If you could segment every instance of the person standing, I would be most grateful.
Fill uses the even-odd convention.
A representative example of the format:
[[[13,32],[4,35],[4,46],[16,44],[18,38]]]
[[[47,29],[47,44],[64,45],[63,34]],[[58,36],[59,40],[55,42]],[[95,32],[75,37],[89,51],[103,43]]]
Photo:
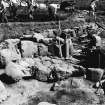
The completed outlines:
[[[65,59],[70,59],[72,57],[74,50],[73,44],[71,39],[71,35],[64,32],[62,32],[60,37],[64,39],[65,52],[63,49],[62,52],[64,55],[65,55]],[[65,53],[66,54],[64,54],[64,53]]]
[[[88,42],[87,47],[89,52],[88,54],[89,56],[88,56],[89,59],[90,55],[92,55],[90,59],[91,59],[91,62],[92,60],[95,59],[95,61],[94,61],[94,65],[96,65],[97,67],[100,68],[101,65],[100,64],[101,64],[100,62],[101,62],[101,55],[100,54],[101,54],[101,46],[102,44],[101,43],[102,43],[101,37],[99,35],[101,33],[99,31],[98,32],[92,33],[92,29],[89,29],[87,31],[88,36],[87,36],[88,40],[90,41]],[[92,55],[92,54],[94,54]],[[92,53],[93,52],[93,53]],[[94,55],[94,56],[93,56]],[[93,58],[92,58],[93,57]]]
[[[70,35],[66,35],[65,43],[66,47],[66,59],[70,59],[68,58],[72,57],[73,53],[74,50],[72,41]]]
[[[93,27],[87,27],[87,37],[89,40],[88,47],[92,49],[94,47],[96,49],[101,47],[101,41],[102,43],[101,38],[99,35],[99,34],[103,31],[99,29],[97,32],[93,33],[92,28]]]
[[[30,0],[26,0],[26,1],[28,8],[28,15],[29,19],[32,19],[33,21],[34,17],[33,16],[34,8],[32,4],[32,1]]]
[[[100,0],[92,0],[91,5],[92,10],[92,14],[94,18],[95,22],[96,20],[96,16],[95,11],[96,13],[96,6],[97,8],[96,3]]]
[[[7,17],[5,13],[6,13],[6,11],[3,4],[2,5],[2,1],[0,1],[0,18],[1,22],[6,22],[7,24],[8,20]]]

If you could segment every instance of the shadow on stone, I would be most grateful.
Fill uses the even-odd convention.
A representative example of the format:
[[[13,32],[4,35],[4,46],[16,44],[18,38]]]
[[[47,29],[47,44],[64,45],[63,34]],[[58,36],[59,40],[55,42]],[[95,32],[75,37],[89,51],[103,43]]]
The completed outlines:
[[[3,75],[0,75],[0,80],[5,83],[8,84],[12,84],[16,82],[15,80],[14,80],[10,77],[5,74],[1,74]]]

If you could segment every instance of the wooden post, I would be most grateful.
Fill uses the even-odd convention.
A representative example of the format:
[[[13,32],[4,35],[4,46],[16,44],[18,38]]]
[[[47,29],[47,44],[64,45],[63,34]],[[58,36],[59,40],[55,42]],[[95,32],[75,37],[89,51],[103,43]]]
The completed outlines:
[[[99,62],[98,66],[100,69],[100,50],[99,53],[99,61],[98,64]]]
[[[59,40],[59,54],[62,59],[62,48],[60,47],[62,47],[60,43],[60,38]],[[59,37],[60,37],[61,31],[61,27],[60,18],[59,20]]]
[[[66,35],[66,43],[65,41],[66,47],[66,58],[67,60],[70,56],[69,55],[69,50],[70,46],[69,43],[70,43]]]

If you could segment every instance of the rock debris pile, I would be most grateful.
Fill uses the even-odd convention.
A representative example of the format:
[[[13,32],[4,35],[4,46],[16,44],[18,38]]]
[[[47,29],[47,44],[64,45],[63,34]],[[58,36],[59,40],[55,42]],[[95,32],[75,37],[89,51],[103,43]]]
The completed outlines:
[[[80,35],[80,37],[76,38],[81,31],[79,27],[75,27],[74,29],[66,29],[62,31],[64,38],[66,32],[66,35],[70,34],[70,40],[71,38],[70,46],[67,46],[68,44],[67,45],[63,43],[66,40],[57,36],[59,32],[55,29],[49,30],[47,30],[41,33],[35,33],[32,35],[24,35],[19,39],[7,39],[0,43],[0,70],[2,71],[0,75],[1,76],[5,75],[7,77],[3,77],[0,82],[0,103],[4,102],[12,96],[10,92],[12,92],[11,87],[19,91],[21,97],[26,95],[28,102],[26,102],[30,105],[32,105],[34,101],[31,100],[36,100],[35,105],[66,105],[65,101],[66,102],[70,104],[70,103],[74,105],[73,103],[74,101],[76,105],[82,103],[88,103],[96,105],[96,104],[100,103],[99,97],[94,93],[96,89],[92,87],[98,84],[97,88],[99,88],[101,84],[104,88],[104,82],[100,82],[103,77],[104,73],[104,69],[100,65],[100,68],[94,66],[90,66],[90,62],[88,62],[90,59],[92,55],[90,57],[88,50],[84,50],[80,48],[79,50],[75,48],[80,44],[79,42],[87,41],[84,36],[84,34]],[[8,86],[4,81],[5,78],[7,79],[8,83],[12,80],[13,80],[16,86],[20,84],[18,88],[13,86],[13,85],[6,89]],[[36,84],[37,86],[34,85],[29,83],[30,80],[38,80]],[[28,81],[28,89],[24,84],[26,79],[27,83]],[[38,88],[40,90],[38,94],[37,95],[37,90]],[[52,95],[50,97],[50,95],[52,91],[54,91]],[[22,89],[19,90],[19,87],[24,88],[21,90]],[[21,81],[25,81],[23,83],[23,85]],[[36,89],[36,93],[35,94],[35,89]],[[84,32],[86,35],[85,31],[84,29]],[[72,43],[73,41],[73,45],[72,47]],[[45,97],[49,97],[48,99]],[[4,83],[1,82],[2,80]],[[66,43],[68,43],[67,40]],[[88,63],[88,65],[84,65],[87,64]],[[37,87],[37,89],[36,88],[33,87]]]

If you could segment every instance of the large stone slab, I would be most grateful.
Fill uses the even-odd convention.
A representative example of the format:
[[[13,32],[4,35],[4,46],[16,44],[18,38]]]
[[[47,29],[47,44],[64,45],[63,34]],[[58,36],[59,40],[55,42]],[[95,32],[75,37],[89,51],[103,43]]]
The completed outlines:
[[[21,65],[17,63],[11,62],[10,62],[6,65],[5,72],[6,74],[11,77],[15,80],[18,80],[23,78],[21,77],[31,76],[30,69],[28,68],[27,67],[25,62],[22,62],[25,64]]]
[[[35,70],[34,75],[35,79],[42,81],[47,81],[48,80],[48,76],[50,72],[47,67],[40,62],[36,62],[34,69]]]
[[[31,57],[31,58],[38,55],[38,52],[37,43],[35,43],[32,41],[26,40],[25,40],[21,41],[21,42],[22,56],[25,57]]]
[[[19,54],[18,54],[12,50],[10,49],[4,49],[0,50],[0,59],[1,65],[6,65],[7,62],[13,61],[17,61],[21,59],[21,55]]]
[[[104,70],[99,68],[88,68],[88,70],[86,72],[86,79],[94,82],[99,82],[97,81],[101,80],[102,76],[103,76]]]
[[[1,65],[6,65],[7,62],[12,61],[16,61],[21,59],[21,55],[20,52],[18,48],[18,43],[21,41],[18,39],[8,39],[6,40],[0,44],[0,61]]]

